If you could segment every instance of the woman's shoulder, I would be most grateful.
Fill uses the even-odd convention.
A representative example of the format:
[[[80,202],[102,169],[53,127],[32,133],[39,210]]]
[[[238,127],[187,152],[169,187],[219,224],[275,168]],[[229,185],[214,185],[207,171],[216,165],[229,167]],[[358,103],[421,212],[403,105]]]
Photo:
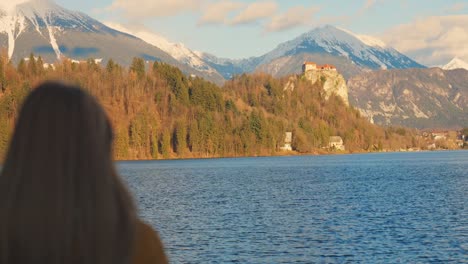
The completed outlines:
[[[164,248],[162,243],[157,233],[151,226],[144,222],[138,219],[136,229],[136,241],[133,262],[133,264],[160,263],[168,263],[167,257],[164,252]]]

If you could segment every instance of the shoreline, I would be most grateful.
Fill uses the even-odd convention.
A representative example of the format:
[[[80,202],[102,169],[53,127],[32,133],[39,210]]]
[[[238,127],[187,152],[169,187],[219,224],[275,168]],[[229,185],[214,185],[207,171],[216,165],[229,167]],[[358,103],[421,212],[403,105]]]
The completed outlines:
[[[266,155],[244,156],[232,156],[214,157],[184,157],[178,158],[156,159],[129,159],[121,160],[115,159],[114,162],[121,162],[158,161],[174,161],[181,160],[179,161],[188,160],[198,160],[221,159],[231,159],[254,158],[260,158],[283,157],[290,157],[313,156],[337,156],[346,155],[369,154],[380,154],[405,153],[418,153],[441,152],[449,152],[464,151],[468,151],[468,149],[459,149],[447,150],[441,149],[439,150],[429,150],[407,151],[380,151],[370,152],[366,151],[358,152],[351,152],[347,151],[343,152],[316,153],[294,153],[275,155]]]

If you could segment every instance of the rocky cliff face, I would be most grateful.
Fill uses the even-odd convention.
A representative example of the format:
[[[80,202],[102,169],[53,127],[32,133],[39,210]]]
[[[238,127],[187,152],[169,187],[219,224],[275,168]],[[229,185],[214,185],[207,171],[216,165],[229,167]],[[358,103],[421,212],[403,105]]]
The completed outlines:
[[[323,88],[325,95],[325,99],[328,99],[332,94],[336,94],[337,96],[341,97],[346,105],[349,105],[348,94],[348,88],[345,80],[343,76],[339,72],[330,70],[319,70],[315,71],[307,71],[304,75],[306,79],[310,80],[313,85],[319,82],[323,83]]]
[[[439,68],[425,69],[389,70],[371,72],[353,77],[348,81],[350,104],[360,109],[363,114],[376,123],[382,125],[401,125],[419,128],[455,128],[468,126],[468,71],[462,69],[446,71]]]

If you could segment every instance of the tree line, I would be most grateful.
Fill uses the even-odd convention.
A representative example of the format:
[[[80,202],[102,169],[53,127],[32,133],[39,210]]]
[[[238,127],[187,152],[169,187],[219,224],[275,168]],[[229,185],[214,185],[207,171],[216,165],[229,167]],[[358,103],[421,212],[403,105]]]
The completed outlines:
[[[244,74],[236,76],[220,87],[199,77],[188,77],[177,68],[161,62],[148,62],[136,57],[128,69],[110,60],[102,67],[92,59],[77,64],[66,59],[46,68],[41,58],[31,57],[14,65],[4,53],[0,58],[0,158],[4,155],[23,99],[38,84],[47,79],[62,80],[79,85],[97,98],[106,110],[113,126],[115,135],[114,154],[116,159],[145,159],[211,157],[230,157],[280,154],[286,131],[293,132],[293,149],[299,153],[321,153],[327,151],[329,136],[342,136],[348,151],[355,152],[399,149],[419,145],[415,131],[401,128],[384,128],[369,123],[356,109],[346,106],[338,96],[332,96],[325,101],[320,83],[314,85],[299,76],[277,79],[265,74]],[[290,85],[295,89],[284,89]]]

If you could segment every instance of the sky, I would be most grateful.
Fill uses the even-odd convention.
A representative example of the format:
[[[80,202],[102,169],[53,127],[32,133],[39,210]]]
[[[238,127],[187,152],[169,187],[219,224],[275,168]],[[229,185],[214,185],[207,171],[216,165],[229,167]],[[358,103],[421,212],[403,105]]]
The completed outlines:
[[[252,56],[259,56],[274,49],[278,44],[292,39],[320,25],[331,24],[361,34],[370,35],[381,39],[391,46],[421,63],[429,66],[446,64],[451,58],[456,56],[468,62],[468,0],[260,0],[109,0],[54,0],[60,5],[68,9],[82,11],[103,22],[122,25],[131,31],[145,30],[163,36],[172,42],[181,43],[193,50],[207,52],[224,58],[244,58]],[[12,2],[25,0],[9,0]]]

